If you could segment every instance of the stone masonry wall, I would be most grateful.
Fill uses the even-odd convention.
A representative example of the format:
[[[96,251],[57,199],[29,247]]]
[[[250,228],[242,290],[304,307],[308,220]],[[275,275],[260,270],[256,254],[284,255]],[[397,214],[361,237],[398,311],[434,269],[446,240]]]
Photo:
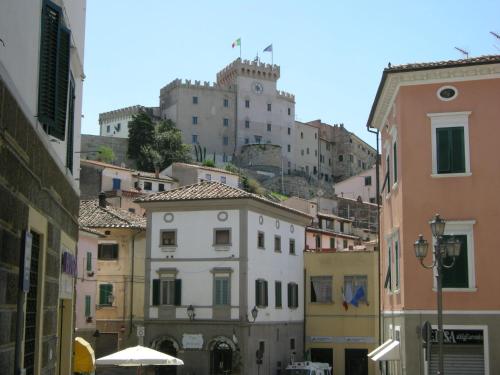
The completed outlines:
[[[103,145],[112,149],[116,158],[113,164],[119,166],[123,166],[134,169],[136,168],[135,161],[127,157],[128,145],[128,138],[109,137],[85,134],[81,134],[81,152],[82,150],[81,159],[97,160],[98,154],[96,151]]]

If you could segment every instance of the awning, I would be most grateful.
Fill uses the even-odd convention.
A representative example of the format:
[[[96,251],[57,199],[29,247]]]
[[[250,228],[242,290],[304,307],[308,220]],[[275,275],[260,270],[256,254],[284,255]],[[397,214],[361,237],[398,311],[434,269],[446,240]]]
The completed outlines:
[[[383,361],[396,360],[400,360],[400,342],[396,340],[390,339],[381,345],[374,350],[368,354],[368,357],[374,361]]]
[[[89,373],[95,371],[95,358],[94,351],[91,346],[87,341],[80,337],[76,337],[74,345],[73,371],[79,373]]]

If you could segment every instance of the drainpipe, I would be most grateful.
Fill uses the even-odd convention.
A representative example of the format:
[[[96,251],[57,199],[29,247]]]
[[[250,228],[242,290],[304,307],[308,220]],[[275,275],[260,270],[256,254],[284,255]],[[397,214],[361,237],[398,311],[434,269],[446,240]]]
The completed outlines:
[[[380,214],[380,185],[379,172],[380,168],[379,147],[379,133],[378,129],[373,131],[367,124],[367,130],[371,133],[376,134],[376,189],[377,214],[377,218],[378,236],[377,234],[379,256],[377,268],[378,272],[378,291],[379,289],[378,298],[379,312],[378,316],[379,332],[379,345],[383,344],[382,343],[382,338],[383,332],[381,310],[381,250],[380,252],[381,244],[381,237]]]
[[[142,231],[140,229],[139,231],[135,233],[132,237],[132,246],[131,267],[131,280],[130,285],[131,283],[130,294],[130,303],[129,334],[129,338],[132,334],[133,314],[133,309],[134,283],[134,279],[135,257],[135,239],[137,235]]]

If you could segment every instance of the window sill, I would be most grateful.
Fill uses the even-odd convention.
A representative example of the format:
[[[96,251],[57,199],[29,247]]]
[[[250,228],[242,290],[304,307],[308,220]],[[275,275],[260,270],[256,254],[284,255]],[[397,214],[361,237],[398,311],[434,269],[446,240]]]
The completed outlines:
[[[163,245],[165,246],[160,246],[161,251],[166,252],[172,252],[176,251],[177,247],[177,245]]]
[[[311,302],[313,301],[309,302],[314,305],[332,305],[336,303],[334,301],[324,302]]]
[[[214,244],[213,247],[216,251],[229,251],[231,247],[231,245],[220,245]]]
[[[471,172],[468,172],[464,173],[449,173],[437,174],[435,173],[431,174],[431,178],[443,178],[462,177],[468,177],[472,175],[472,173]]]
[[[467,292],[465,293],[476,292],[477,290],[477,288],[473,287],[474,288],[443,288],[442,291],[445,292]],[[437,292],[437,288],[433,288],[433,292]]]
[[[265,247],[256,247],[260,250],[265,250]]]
[[[289,253],[289,255],[295,256],[298,254],[294,253]]]

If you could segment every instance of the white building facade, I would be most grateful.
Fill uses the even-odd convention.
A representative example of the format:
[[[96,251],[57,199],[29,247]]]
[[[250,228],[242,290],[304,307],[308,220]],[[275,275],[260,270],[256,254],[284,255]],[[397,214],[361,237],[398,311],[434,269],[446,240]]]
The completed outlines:
[[[148,228],[145,285],[145,319],[146,333],[145,344],[183,359],[186,365],[178,369],[178,374],[199,373],[268,374],[284,368],[291,357],[303,353],[303,248],[305,241],[305,227],[311,220],[310,216],[217,182],[204,182],[143,198],[139,202],[147,211]]]

